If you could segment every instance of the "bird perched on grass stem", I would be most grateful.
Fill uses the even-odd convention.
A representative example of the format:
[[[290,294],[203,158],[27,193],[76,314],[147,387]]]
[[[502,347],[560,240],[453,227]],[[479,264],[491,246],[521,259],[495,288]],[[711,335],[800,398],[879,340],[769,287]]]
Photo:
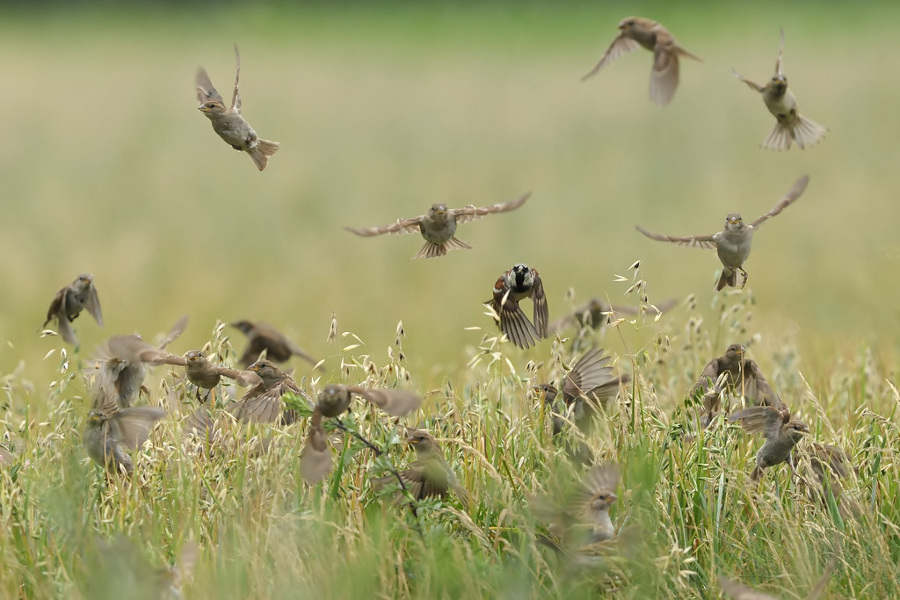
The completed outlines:
[[[310,423],[310,428],[301,456],[300,467],[302,476],[308,484],[314,485],[331,471],[332,457],[327,445],[327,438],[322,420],[326,418],[339,418],[344,412],[349,412],[353,395],[358,395],[368,402],[380,408],[392,416],[403,416],[419,408],[423,399],[414,393],[393,389],[368,389],[357,386],[329,384],[319,393]]]
[[[200,103],[199,110],[209,118],[216,133],[236,150],[247,152],[260,171],[266,168],[269,157],[277,152],[280,146],[278,142],[261,139],[241,114],[241,102],[239,91],[240,54],[235,44],[236,72],[233,96],[230,108],[225,106],[223,98],[213,86],[205,69],[199,68],[196,76],[197,98]]]
[[[130,476],[133,471],[133,462],[129,452],[138,448],[146,441],[155,422],[164,417],[166,412],[163,408],[146,406],[125,408],[120,409],[116,397],[109,388],[100,387],[96,392],[83,435],[83,443],[89,456],[110,473],[124,472]]]
[[[439,441],[425,430],[418,429],[410,431],[406,442],[415,449],[416,458],[407,468],[399,473],[404,487],[411,495],[414,500],[422,500],[428,498],[445,498],[451,489],[467,510],[470,501],[467,490],[459,483],[455,475],[443,456]],[[374,487],[379,490],[397,479],[393,474],[373,480]]]
[[[752,238],[756,228],[768,219],[777,215],[801,196],[807,186],[809,175],[804,175],[796,181],[791,190],[768,212],[747,225],[739,213],[729,213],[726,218],[723,231],[710,235],[702,236],[676,237],[652,233],[636,225],[636,229],[650,239],[706,249],[715,249],[724,267],[715,290],[720,291],[726,286],[735,287],[737,283],[737,271],[743,275],[742,289],[746,284],[749,277],[743,266],[750,254]]]
[[[248,337],[248,345],[238,362],[245,368],[259,359],[261,354],[265,351],[265,358],[276,363],[282,363],[286,362],[295,355],[315,365],[319,362],[286,336],[275,328],[267,323],[260,321],[255,323],[247,320],[242,320],[231,323],[231,326],[239,330]]]
[[[426,243],[412,259],[445,256],[449,250],[462,249],[471,249],[471,246],[455,237],[457,225],[478,219],[491,214],[508,212],[519,208],[530,197],[530,192],[515,200],[480,208],[470,205],[462,208],[450,209],[443,203],[433,204],[426,214],[410,218],[401,219],[387,226],[364,228],[345,228],[358,236],[367,237],[389,233],[399,234],[420,232]]]
[[[789,150],[793,141],[802,149],[816,144],[827,134],[827,128],[800,115],[794,95],[788,88],[788,82],[782,71],[782,60],[784,45],[784,33],[782,29],[775,75],[764,87],[745,78],[733,70],[734,76],[762,95],[762,99],[768,109],[776,118],[775,127],[761,145],[766,148],[777,150]]]
[[[82,310],[86,309],[99,325],[103,326],[102,312],[97,291],[93,284],[93,277],[89,274],[82,274],[70,284],[59,291],[51,302],[43,328],[52,320],[57,320],[59,334],[68,344],[77,345],[78,341],[70,325],[80,314]]]
[[[512,269],[500,275],[494,286],[492,299],[484,303],[491,306],[496,316],[500,330],[513,343],[520,348],[525,349],[535,344],[537,340],[547,337],[548,315],[548,304],[538,271],[523,264],[516,264]],[[531,298],[533,305],[533,313],[534,325],[529,320],[518,303],[525,298]]]
[[[622,20],[618,26],[620,32],[597,64],[582,80],[589,78],[619,57],[640,47],[653,51],[654,57],[650,83],[650,98],[661,107],[671,103],[679,82],[679,57],[683,56],[702,62],[699,58],[682,48],[675,40],[674,36],[662,25],[649,19],[638,17],[630,17]]]

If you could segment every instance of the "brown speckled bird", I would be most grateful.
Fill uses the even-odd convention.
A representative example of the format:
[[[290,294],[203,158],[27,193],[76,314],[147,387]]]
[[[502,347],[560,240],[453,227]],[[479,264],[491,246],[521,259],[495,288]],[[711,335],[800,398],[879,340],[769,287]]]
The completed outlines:
[[[467,510],[470,502],[468,492],[458,481],[455,475],[443,456],[439,441],[425,430],[418,429],[409,431],[407,443],[414,447],[416,458],[407,469],[399,473],[406,489],[416,501],[428,498],[445,498],[451,489]],[[393,474],[373,480],[373,486],[378,489],[397,481]]]
[[[182,358],[163,349],[183,332],[187,323],[187,316],[178,320],[169,332],[157,346],[150,345],[137,335],[114,336],[98,349],[96,371],[98,389],[103,389],[117,399],[120,407],[127,408],[133,403],[141,389],[146,371],[145,365],[182,364]]]
[[[788,407],[768,383],[756,361],[745,358],[746,349],[740,344],[733,344],[727,348],[723,356],[713,359],[706,365],[697,381],[688,393],[691,398],[701,393],[704,411],[701,421],[704,426],[708,425],[721,409],[721,394],[725,392],[745,398],[747,403],[752,406],[770,406],[782,413],[789,412]]]
[[[318,395],[300,462],[301,475],[308,484],[313,485],[330,472],[332,463],[331,453],[327,446],[327,438],[322,422],[323,418],[339,418],[344,412],[349,412],[353,395],[358,395],[368,402],[380,408],[392,416],[403,416],[418,409],[422,403],[422,398],[413,393],[394,389],[368,389],[357,386],[349,386],[337,384],[329,384]]]
[[[621,21],[618,27],[620,32],[597,64],[582,80],[589,78],[619,57],[640,47],[653,51],[654,57],[650,83],[650,98],[661,107],[671,103],[679,82],[679,57],[684,56],[698,61],[702,60],[687,51],[678,44],[672,34],[662,25],[649,19],[638,17],[629,17]]]
[[[197,393],[199,399],[199,389],[213,390],[220,382],[222,377],[232,379],[239,385],[244,387],[260,383],[260,377],[251,371],[231,369],[212,364],[203,354],[201,350],[191,350],[182,357],[177,357],[175,364],[182,364],[185,368],[185,373],[189,381],[198,387]]]
[[[789,150],[793,141],[802,149],[817,144],[827,133],[827,128],[800,115],[794,95],[788,88],[787,80],[782,71],[782,60],[784,45],[784,33],[782,29],[775,76],[764,86],[747,79],[733,70],[734,76],[754,90],[761,93],[765,105],[776,119],[776,126],[762,143],[763,148],[778,150]]]
[[[278,142],[261,139],[241,114],[241,99],[239,93],[240,54],[235,44],[236,76],[231,107],[226,106],[222,97],[213,86],[205,69],[199,68],[196,76],[197,98],[200,103],[199,110],[209,118],[216,133],[236,150],[247,152],[260,171],[266,168],[269,157],[277,152],[280,146]]]
[[[78,346],[78,341],[70,325],[80,314],[82,310],[86,309],[99,325],[103,326],[102,312],[97,291],[93,284],[93,277],[89,274],[82,274],[73,282],[59,291],[51,302],[46,319],[42,326],[43,329],[53,320],[57,321],[59,334],[67,343]]]
[[[724,268],[715,290],[720,291],[726,286],[737,287],[737,272],[743,275],[742,289],[746,284],[749,277],[743,266],[750,254],[752,238],[757,227],[768,219],[777,215],[801,196],[807,186],[809,175],[804,175],[797,181],[789,192],[768,212],[747,225],[739,213],[730,213],[726,217],[723,231],[711,235],[682,237],[670,236],[652,233],[636,225],[636,229],[650,239],[705,249],[715,249]]]
[[[749,433],[758,433],[764,436],[765,442],[756,454],[756,465],[751,474],[751,479],[760,480],[764,469],[788,461],[794,448],[809,432],[809,426],[800,419],[792,418],[789,412],[780,412],[774,408],[767,406],[757,406],[744,409],[729,416],[731,422],[740,421],[742,428]],[[793,465],[789,464],[793,472]]]
[[[295,355],[315,365],[319,362],[281,332],[267,323],[260,321],[255,323],[247,320],[242,320],[231,323],[231,326],[239,330],[248,337],[248,345],[238,362],[245,368],[259,359],[261,354],[266,351],[265,358],[276,363],[282,363],[286,362]]]
[[[285,425],[293,423],[296,419],[294,410],[286,409],[282,397],[289,392],[302,397],[309,401],[307,395],[299,388],[291,376],[283,372],[271,361],[264,359],[256,362],[249,366],[248,370],[259,376],[261,382],[252,388],[236,403],[229,409],[236,419],[243,422],[260,423],[273,423],[278,422]]]
[[[499,328],[511,342],[525,350],[547,336],[548,316],[548,303],[538,271],[523,264],[517,264],[508,271],[500,275],[494,286],[492,299],[484,303],[490,305],[497,316]],[[533,324],[528,319],[518,303],[525,298],[531,298],[533,305]]]
[[[446,255],[449,250],[462,249],[471,249],[471,246],[455,237],[457,225],[478,219],[491,214],[508,212],[518,208],[530,197],[530,192],[515,200],[480,208],[470,205],[462,208],[450,209],[443,203],[433,204],[427,213],[416,217],[401,219],[387,226],[364,228],[344,228],[359,236],[367,237],[386,234],[420,233],[427,242],[412,259],[423,258],[432,258]]]
[[[107,388],[99,388],[95,394],[83,435],[83,443],[90,458],[113,474],[123,471],[130,476],[133,471],[133,462],[129,452],[138,448],[146,441],[155,422],[166,416],[166,411],[159,407],[144,406],[140,407],[120,408],[116,396]]]

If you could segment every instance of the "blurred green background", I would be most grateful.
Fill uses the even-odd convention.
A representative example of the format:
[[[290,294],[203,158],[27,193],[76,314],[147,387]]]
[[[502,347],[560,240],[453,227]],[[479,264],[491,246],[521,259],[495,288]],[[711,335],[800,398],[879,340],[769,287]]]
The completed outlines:
[[[543,275],[553,319],[570,306],[565,291],[573,287],[579,300],[601,295],[618,304],[636,304],[615,277],[640,258],[652,302],[694,294],[713,324],[720,308],[734,301],[713,292],[718,262],[713,252],[667,246],[641,237],[633,225],[675,235],[715,233],[731,210],[753,219],[769,209],[804,172],[812,176],[804,197],[758,233],[747,268],[756,305],[753,325],[766,341],[791,336],[802,352],[826,362],[833,347],[874,343],[897,351],[900,160],[897,114],[900,4],[819,3],[386,2],[298,6],[256,3],[198,5],[190,9],[153,5],[0,9],[0,103],[6,135],[0,150],[0,273],[0,372],[7,374],[22,360],[38,407],[57,362],[42,360],[60,338],[39,338],[40,325],[53,294],[82,272],[93,272],[107,322],[102,330],[84,314],[75,324],[86,357],[109,335],[138,331],[148,338],[188,312],[190,328],[171,348],[178,353],[204,344],[217,320],[262,319],[280,327],[314,355],[333,358],[339,349],[325,342],[333,310],[341,330],[359,334],[371,353],[382,358],[403,319],[410,370],[423,390],[459,373],[483,334],[465,327],[495,331],[481,306],[499,273],[522,261]],[[623,57],[587,82],[580,82],[614,38],[618,21],[631,13],[658,19],[705,62],[682,61],[682,83],[672,105],[660,110],[646,97],[652,56],[642,50]],[[475,247],[437,260],[409,261],[423,241],[417,236],[358,239],[341,227],[379,225],[424,212],[431,203],[484,205],[513,199],[531,189],[533,197],[521,210],[463,226],[458,236]],[[763,83],[773,74],[780,25],[786,33],[784,68],[804,114],[830,128],[826,141],[810,150],[775,153],[758,148],[774,123],[759,97],[732,77],[730,68]],[[261,136],[283,144],[264,173],[220,140],[196,108],[194,74],[202,64],[224,97],[231,99],[235,41],[241,48],[243,114]],[[627,342],[609,335],[606,344],[620,354],[654,338],[651,327]],[[525,355],[544,357],[547,343]]]

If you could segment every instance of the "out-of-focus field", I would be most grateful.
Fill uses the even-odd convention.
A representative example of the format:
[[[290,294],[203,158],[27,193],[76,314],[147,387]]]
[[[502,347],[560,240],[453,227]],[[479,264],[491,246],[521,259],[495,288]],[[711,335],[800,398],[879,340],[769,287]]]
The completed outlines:
[[[191,537],[201,549],[188,598],[539,597],[719,598],[718,575],[733,576],[782,597],[805,597],[831,564],[837,567],[825,586],[836,597],[887,597],[897,589],[900,431],[896,423],[900,276],[900,122],[897,118],[900,5],[893,3],[502,3],[422,4],[288,8],[258,4],[224,7],[0,11],[0,105],[5,135],[0,150],[0,412],[0,445],[13,448],[0,465],[0,597],[159,597],[140,565],[175,563]],[[400,444],[402,429],[373,408],[359,409],[347,422],[387,451],[381,458],[344,436],[334,470],[320,486],[305,485],[298,464],[307,424],[226,430],[244,441],[255,433],[273,438],[268,454],[255,457],[247,444],[198,455],[178,441],[194,390],[167,394],[175,369],[151,369],[149,402],[171,409],[136,458],[135,479],[107,478],[85,454],[81,439],[91,395],[79,371],[108,336],[138,331],[149,339],[186,313],[192,320],[170,350],[180,353],[211,341],[217,321],[266,319],[326,363],[323,378],[312,384],[306,363],[291,364],[304,390],[335,382],[404,387],[426,396],[423,409],[399,423],[427,427],[444,441],[444,454],[473,501],[421,502],[416,514],[376,496],[373,479],[413,458]],[[529,388],[562,375],[592,341],[616,357],[618,371],[632,376],[588,443],[598,460],[616,462],[623,473],[611,515],[622,542],[597,572],[545,547],[533,497],[574,473]],[[855,514],[818,502],[783,464],[768,470],[759,484],[748,477],[760,440],[719,419],[695,439],[681,435],[694,424],[684,396],[708,360],[741,341],[794,412],[811,424],[810,440],[842,446],[858,470],[843,483]],[[579,349],[552,339],[526,352],[484,337],[498,334],[482,306],[499,274],[521,261],[540,270],[554,319],[591,296],[636,308],[635,279],[653,303],[676,302],[657,322],[646,316],[599,332]],[[803,198],[757,232],[744,291],[714,293],[719,263],[714,252],[664,245],[637,234],[633,225],[672,235],[714,233],[732,210],[752,220],[772,207],[804,172],[812,178]],[[672,105],[660,110],[646,97],[652,56],[643,49],[622,57],[586,83],[579,80],[601,57],[627,12],[656,18],[704,62],[682,61],[681,85]],[[458,236],[475,247],[439,259],[410,261],[423,242],[417,235],[359,239],[341,227],[380,225],[424,212],[431,203],[488,205],[530,192],[533,197],[520,210],[462,226]],[[234,76],[233,42],[240,46],[243,113],[260,135],[283,144],[263,174],[216,136],[196,105],[193,77],[201,64],[228,100]],[[784,68],[804,114],[831,130],[820,146],[777,154],[758,148],[774,123],[758,96],[731,76],[731,67],[760,83],[772,76],[781,25],[786,33]],[[61,359],[59,337],[39,335],[52,295],[82,272],[93,273],[107,322],[102,330],[85,313],[75,323],[82,347]],[[139,556],[102,547],[121,533]],[[326,343],[333,310],[340,331],[351,335]],[[227,328],[239,350],[244,336]]]
[[[713,233],[730,210],[754,218],[770,208],[803,172],[812,175],[803,199],[760,231],[747,266],[758,315],[753,327],[775,344],[786,335],[820,361],[849,340],[896,348],[900,206],[896,66],[900,51],[892,26],[900,10],[889,2],[850,9],[835,5],[667,6],[616,7],[583,3],[571,6],[399,7],[285,10],[209,6],[198,12],[7,14],[0,28],[5,143],[0,147],[2,292],[0,303],[1,371],[10,372],[22,359],[39,395],[49,371],[40,360],[59,340],[38,338],[39,327],[54,292],[84,270],[94,274],[108,323],[102,331],[84,317],[75,323],[86,354],[108,335],[138,331],[150,337],[187,312],[192,321],[176,352],[203,343],[217,320],[264,319],[282,327],[314,354],[331,357],[337,350],[324,342],[333,309],[342,330],[356,333],[380,356],[403,319],[412,372],[432,384],[458,371],[482,334],[464,327],[493,327],[480,306],[500,272],[521,261],[542,272],[553,317],[567,308],[566,289],[628,305],[613,277],[641,258],[652,301],[696,295],[701,310],[714,317],[715,253],[660,245],[635,233],[634,223],[669,234]],[[672,105],[660,110],[646,98],[651,56],[643,51],[627,55],[586,83],[579,82],[606,48],[624,11],[652,14],[705,62],[683,61],[681,86]],[[370,226],[421,213],[433,202],[482,205],[511,199],[530,189],[534,196],[521,210],[465,226],[459,236],[476,247],[438,260],[409,261],[422,242],[419,237],[360,239],[341,229],[343,225]],[[226,99],[233,80],[233,41],[241,45],[243,113],[260,134],[283,144],[264,173],[216,137],[194,101],[193,73],[202,64]],[[780,25],[786,29],[785,69],[804,114],[830,127],[825,142],[811,150],[774,153],[757,147],[774,124],[759,97],[730,75],[731,68],[762,82],[772,75]]]

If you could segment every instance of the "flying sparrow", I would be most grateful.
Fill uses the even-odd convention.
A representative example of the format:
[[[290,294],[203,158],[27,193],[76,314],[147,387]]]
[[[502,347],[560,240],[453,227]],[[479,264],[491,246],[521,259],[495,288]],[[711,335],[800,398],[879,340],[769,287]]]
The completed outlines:
[[[758,226],[768,219],[775,216],[800,197],[807,185],[809,176],[805,175],[798,179],[790,191],[768,212],[749,224],[745,224],[740,214],[731,212],[726,218],[723,231],[712,235],[683,237],[677,237],[655,234],[636,225],[637,230],[650,239],[706,249],[716,249],[723,266],[723,270],[715,290],[720,291],[726,286],[736,287],[738,270],[743,276],[742,288],[746,285],[749,274],[742,268],[750,253],[753,234]]]
[[[89,274],[82,274],[73,282],[59,291],[51,302],[43,328],[52,320],[57,320],[60,335],[68,344],[77,345],[78,341],[70,325],[80,314],[83,309],[87,309],[88,312],[102,328],[103,324],[102,313],[97,291],[93,284],[93,277]]]
[[[300,464],[301,473],[307,483],[313,485],[330,472],[332,461],[331,454],[326,445],[327,438],[321,418],[337,418],[350,410],[353,394],[357,395],[393,416],[403,416],[419,408],[422,403],[422,398],[412,393],[394,389],[368,389],[357,386],[348,386],[336,384],[329,384],[318,395]]]
[[[537,518],[547,523],[552,539],[547,540],[551,546],[575,557],[593,555],[594,545],[607,542],[615,537],[615,529],[608,511],[618,499],[615,492],[619,479],[618,467],[613,464],[595,464],[584,476],[582,480],[575,483],[574,489],[562,490],[562,502],[556,502],[545,496],[532,496],[529,505]]]
[[[490,304],[497,316],[500,330],[519,348],[526,349],[535,344],[537,340],[547,337],[548,306],[541,279],[537,271],[523,264],[516,264],[512,269],[500,275],[494,286],[492,298],[484,304]],[[534,325],[529,321],[518,303],[525,298],[532,298]]]
[[[133,471],[133,462],[128,452],[138,448],[146,441],[155,422],[165,416],[166,411],[160,407],[140,406],[120,409],[117,399],[110,389],[101,387],[96,391],[83,435],[83,443],[90,458],[113,474],[123,470],[130,476]]]
[[[291,356],[295,355],[315,365],[319,362],[282,333],[267,323],[261,321],[254,323],[247,320],[242,320],[230,324],[248,337],[249,344],[238,362],[245,368],[258,359],[265,350],[267,359],[280,364],[289,361]]]
[[[698,380],[687,394],[692,397],[701,392],[705,411],[701,420],[704,426],[708,425],[721,408],[721,393],[725,391],[746,398],[751,406],[769,406],[782,413],[790,411],[787,406],[768,383],[756,362],[745,358],[746,349],[740,344],[733,344],[727,348],[724,355],[710,361],[703,370]]]
[[[462,249],[471,249],[471,246],[455,237],[457,225],[478,219],[490,214],[508,212],[519,208],[530,197],[530,192],[515,200],[480,208],[470,205],[462,208],[450,209],[443,203],[433,204],[426,214],[410,218],[400,219],[391,225],[361,229],[346,227],[346,229],[359,236],[367,237],[389,233],[399,234],[420,232],[426,243],[412,259],[445,256],[449,250]]]
[[[594,329],[599,329],[608,323],[610,312],[619,315],[635,316],[640,313],[640,309],[635,307],[610,305],[603,298],[592,298],[568,314],[563,316],[548,325],[548,333],[555,333],[570,328],[581,328],[590,327]],[[655,306],[661,312],[665,312],[677,304],[673,298]]]
[[[683,56],[702,62],[699,58],[682,48],[671,34],[664,26],[649,19],[637,17],[630,17],[621,21],[618,27],[620,32],[597,64],[582,80],[589,78],[619,57],[641,46],[654,53],[654,59],[650,82],[650,98],[661,107],[669,104],[673,97],[679,83],[679,57]]]
[[[566,375],[562,389],[562,397],[567,407],[571,407],[573,423],[587,435],[592,429],[593,418],[598,414],[599,405],[604,405],[613,397],[621,384],[627,384],[631,379],[629,375],[616,376],[609,363],[611,359],[599,348],[594,348],[586,353],[572,368]],[[559,394],[558,390],[553,384],[542,384],[537,386],[543,393],[545,402],[552,404]]]
[[[429,497],[444,498],[451,489],[467,509],[469,500],[468,492],[457,480],[455,475],[443,456],[439,442],[427,431],[418,429],[409,432],[407,443],[415,449],[416,457],[409,467],[399,474],[405,488],[415,500],[422,500]],[[374,488],[379,489],[397,480],[393,474],[373,480]]]
[[[745,78],[733,70],[734,76],[761,94],[766,107],[775,117],[777,122],[773,130],[762,143],[763,147],[776,150],[789,150],[794,140],[801,149],[817,144],[826,134],[827,128],[806,118],[799,114],[795,97],[788,87],[787,79],[782,72],[782,60],[785,37],[782,29],[775,75],[767,84],[762,86]]]
[[[97,387],[116,398],[120,407],[125,408],[131,406],[141,389],[146,371],[145,365],[180,364],[181,357],[164,351],[164,348],[183,332],[187,323],[187,316],[178,320],[158,346],[150,345],[137,335],[114,336],[99,348],[95,370],[97,371]]]
[[[282,371],[270,360],[262,359],[249,366],[248,370],[255,373],[260,378],[261,382],[252,388],[236,403],[229,409],[236,419],[243,422],[280,423],[286,425],[293,423],[296,419],[295,411],[285,408],[282,396],[288,393],[292,393],[302,397],[307,398],[290,375]]]
[[[796,446],[790,456],[789,463],[796,473],[802,463],[808,463],[816,479],[818,486],[813,486],[801,477],[801,482],[807,485],[811,497],[818,497],[824,506],[828,507],[828,495],[832,496],[844,516],[850,514],[859,515],[862,510],[855,501],[843,495],[843,486],[839,481],[848,478],[852,469],[849,458],[843,450],[835,446],[815,442],[808,444]]]
[[[260,171],[266,168],[269,157],[277,152],[281,144],[277,142],[260,139],[249,124],[241,115],[241,102],[239,90],[240,54],[235,44],[236,74],[232,104],[227,108],[222,97],[213,86],[204,68],[199,68],[196,76],[197,98],[200,103],[199,110],[209,118],[216,133],[236,150],[247,152]]]
[[[757,406],[744,409],[729,416],[731,422],[740,421],[745,432],[762,434],[766,440],[756,455],[756,465],[751,475],[751,479],[756,480],[760,479],[763,469],[788,461],[794,448],[809,431],[807,424],[799,419],[791,418],[790,412],[781,412],[769,406]],[[789,463],[792,469],[793,465]]]

